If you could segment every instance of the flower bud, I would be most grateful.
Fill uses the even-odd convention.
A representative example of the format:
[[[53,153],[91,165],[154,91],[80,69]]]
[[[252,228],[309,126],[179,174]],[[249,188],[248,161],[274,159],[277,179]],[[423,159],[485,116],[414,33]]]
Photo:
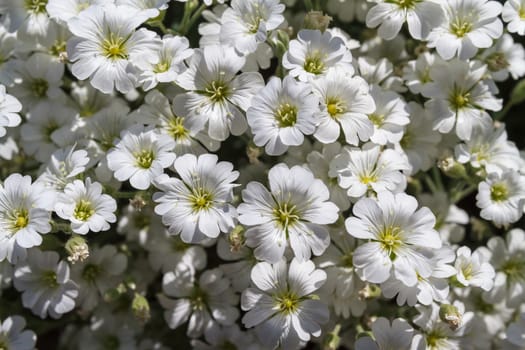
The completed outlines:
[[[439,315],[441,320],[447,324],[448,324],[449,328],[453,331],[457,330],[461,325],[462,321],[462,316],[458,309],[454,305],[448,304],[442,304],[439,311]]]
[[[327,15],[324,15],[322,11],[309,11],[305,16],[303,24],[303,28],[308,29],[319,30],[323,32],[327,29],[332,19],[333,18]]]
[[[232,252],[236,252],[240,250],[244,245],[245,241],[244,230],[243,226],[239,225],[237,225],[230,233],[228,236],[228,240],[230,244],[230,249]]]
[[[82,262],[89,257],[89,248],[85,239],[78,235],[74,235],[65,243],[65,248],[69,255],[67,260],[73,264],[78,261]]]
[[[442,170],[444,174],[450,177],[458,179],[463,178],[467,178],[467,172],[464,165],[456,161],[453,156],[447,156],[438,161],[438,167]]]
[[[148,321],[150,318],[150,307],[148,302],[146,298],[142,295],[136,292],[133,300],[132,303],[132,309],[133,313],[140,321],[144,323]]]

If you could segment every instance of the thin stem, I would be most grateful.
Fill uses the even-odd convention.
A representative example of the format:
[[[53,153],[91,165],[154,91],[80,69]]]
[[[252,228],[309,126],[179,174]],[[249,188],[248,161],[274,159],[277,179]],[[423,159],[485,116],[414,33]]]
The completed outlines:
[[[432,179],[428,174],[425,174],[424,179],[425,182],[431,191],[432,193],[436,193],[440,192],[440,191],[435,184]]]
[[[506,115],[514,105],[514,102],[511,98],[505,105],[503,109],[495,114],[494,119],[498,121],[503,120]]]
[[[445,191],[445,187],[442,180],[441,174],[438,168],[437,167],[433,167],[432,170],[432,175],[434,183],[436,184],[438,189],[441,191]]]
[[[185,35],[191,28],[195,23],[202,13],[206,8],[206,4],[201,4],[199,8],[194,12],[186,23],[183,22],[183,24],[180,29],[179,32],[181,35]]]
[[[455,204],[457,203],[468,196],[476,190],[478,186],[476,185],[478,184],[472,184],[467,187],[460,190],[454,194],[452,196],[452,203]]]
[[[311,0],[304,0],[304,4],[307,11],[312,11],[313,9],[314,8]]]

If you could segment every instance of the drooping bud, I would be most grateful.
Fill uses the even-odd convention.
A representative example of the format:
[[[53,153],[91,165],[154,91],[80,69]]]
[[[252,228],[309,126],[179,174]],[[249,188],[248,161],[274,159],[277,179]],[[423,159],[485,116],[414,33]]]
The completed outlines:
[[[319,30],[323,32],[327,29],[332,19],[330,16],[326,15],[321,11],[309,11],[305,16],[303,24],[303,28],[308,29]]]
[[[85,239],[78,235],[74,235],[66,242],[65,247],[66,251],[68,252],[68,256],[67,260],[73,264],[78,261],[82,262],[82,261],[86,260],[89,256],[89,248]]]
[[[237,252],[244,246],[245,240],[244,231],[244,227],[240,225],[237,225],[230,233],[228,236],[228,241],[230,244],[230,250],[233,252]]]
[[[146,323],[150,318],[150,307],[148,302],[146,298],[142,295],[138,293],[135,293],[134,298],[132,302],[132,309],[133,313],[141,322]]]
[[[457,330],[462,324],[462,315],[459,311],[454,305],[448,304],[442,304],[439,311],[439,315],[441,320],[447,324],[452,331]]]
[[[450,155],[443,158],[438,161],[438,168],[442,170],[444,174],[450,177],[458,179],[462,179],[467,178],[467,172],[464,165],[456,161],[452,155]]]

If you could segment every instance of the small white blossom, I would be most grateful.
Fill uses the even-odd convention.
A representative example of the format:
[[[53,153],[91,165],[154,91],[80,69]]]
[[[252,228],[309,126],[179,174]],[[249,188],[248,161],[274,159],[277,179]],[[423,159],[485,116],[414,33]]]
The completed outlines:
[[[0,348],[4,349],[29,350],[33,350],[35,346],[37,337],[33,331],[29,330],[24,330],[26,323],[25,319],[21,316],[16,315],[8,317],[2,322],[0,322]]]
[[[494,284],[495,271],[491,264],[488,261],[488,257],[479,250],[471,252],[470,248],[464,246],[459,248],[456,252],[457,257],[454,266],[457,272],[455,277],[459,285],[479,287],[484,290],[487,291],[491,290]]]
[[[92,232],[106,231],[110,229],[110,223],[116,222],[116,217],[114,213],[117,208],[117,203],[112,197],[106,194],[102,194],[102,185],[97,182],[91,182],[90,177],[84,181],[76,180],[66,186],[63,193],[58,196],[55,206],[55,210],[58,216],[71,222],[71,228],[73,232],[84,235],[91,231]]]
[[[16,97],[10,95],[6,93],[5,85],[0,85],[0,137],[3,137],[6,133],[5,127],[14,127],[18,126],[21,122],[21,118],[18,113],[22,110],[22,106]]]

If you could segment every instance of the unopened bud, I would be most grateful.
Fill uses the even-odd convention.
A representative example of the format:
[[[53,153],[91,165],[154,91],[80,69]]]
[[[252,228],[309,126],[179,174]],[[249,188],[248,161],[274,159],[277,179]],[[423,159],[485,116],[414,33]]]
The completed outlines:
[[[68,256],[67,260],[73,264],[78,261],[82,262],[82,261],[86,260],[89,256],[89,248],[85,239],[80,236],[75,235],[66,242],[65,247],[66,251],[68,252]]]
[[[308,29],[319,30],[323,32],[327,29],[333,17],[324,14],[320,11],[309,11],[305,16],[303,24],[303,28]]]
[[[246,152],[249,162],[252,164],[256,164],[260,163],[259,159],[257,159],[261,156],[262,152],[262,149],[258,147],[253,144],[251,144],[247,146],[247,148]]]
[[[504,53],[500,52],[496,52],[486,57],[485,61],[490,71],[495,72],[499,71],[508,67],[509,63],[506,58]]]
[[[147,203],[145,199],[139,194],[137,194],[129,201],[131,206],[138,211],[141,211],[144,206],[146,206]]]
[[[448,304],[442,304],[439,311],[439,315],[441,320],[447,324],[452,331],[457,330],[461,326],[462,322],[462,316],[458,309],[454,305]]]
[[[132,303],[132,309],[133,313],[141,322],[146,323],[150,318],[150,307],[148,302],[146,298],[142,295],[136,292],[133,300]]]
[[[228,240],[230,245],[230,250],[233,252],[238,252],[244,245],[245,241],[244,230],[243,226],[239,225],[237,225],[230,233],[228,236]]]
[[[438,161],[438,167],[442,170],[444,174],[450,177],[458,179],[462,179],[467,178],[467,172],[464,165],[456,161],[453,156],[447,156]]]
[[[377,298],[381,295],[381,291],[380,287],[377,286],[372,284],[366,284],[365,287],[360,290],[359,289],[358,295],[361,300]]]

